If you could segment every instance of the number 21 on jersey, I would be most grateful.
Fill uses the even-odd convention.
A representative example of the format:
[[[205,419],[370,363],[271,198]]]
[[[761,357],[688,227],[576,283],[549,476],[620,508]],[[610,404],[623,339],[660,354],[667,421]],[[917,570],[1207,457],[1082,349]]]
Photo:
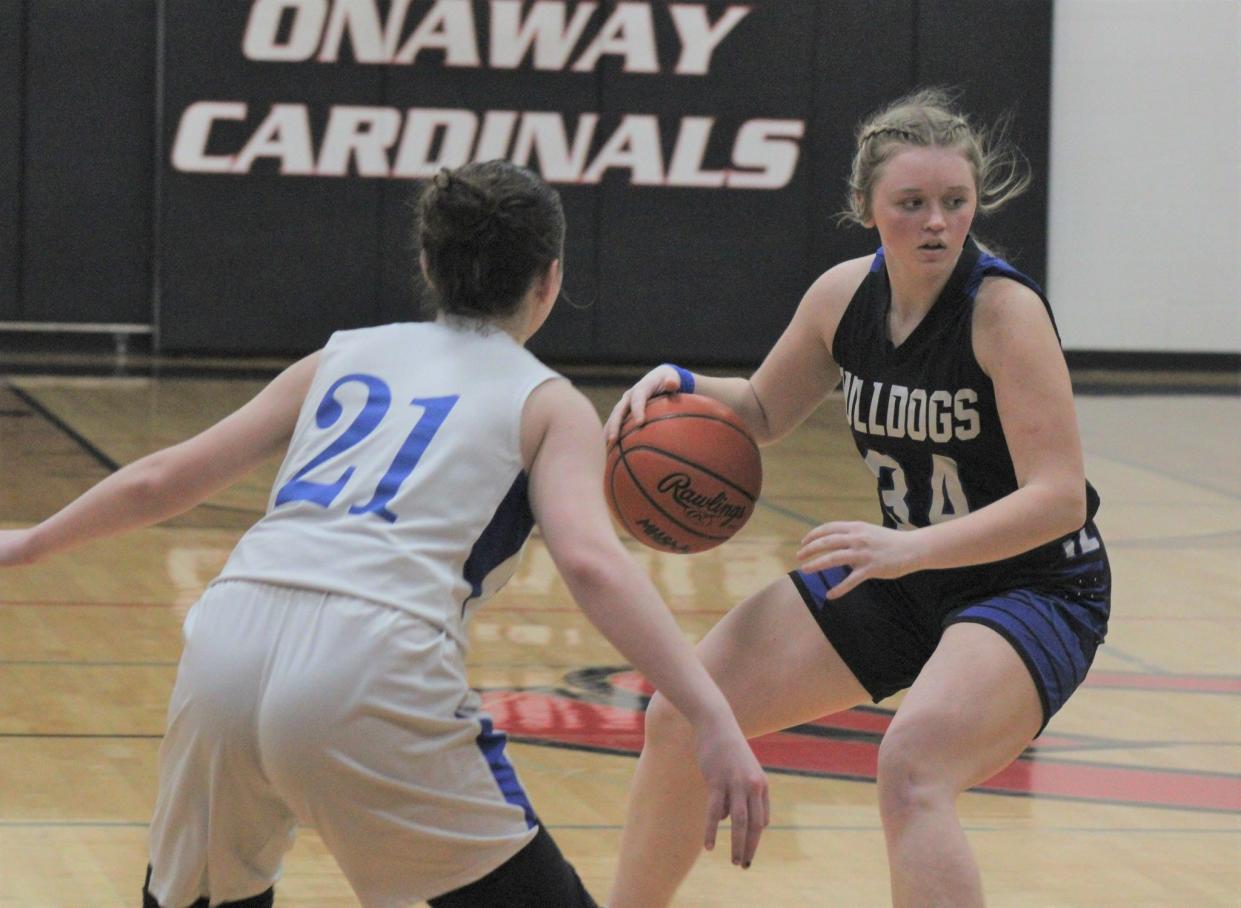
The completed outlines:
[[[357,445],[377,428],[386,416],[391,404],[391,391],[387,383],[374,375],[355,373],[340,378],[329,387],[315,413],[315,422],[319,429],[327,430],[340,420],[344,409],[335,394],[344,384],[357,383],[364,385],[367,391],[366,401],[347,428],[329,442],[279,489],[275,501],[275,508],[293,501],[308,501],[328,508],[341,493],[355,472],[355,466],[349,464],[331,483],[305,479],[313,470]],[[411,406],[422,407],[423,411],[377,484],[370,499],[366,502],[353,504],[349,509],[350,514],[374,514],[388,522],[395,522],[397,516],[387,507],[411,473],[459,398],[454,395],[434,398],[416,398],[410,401]]]

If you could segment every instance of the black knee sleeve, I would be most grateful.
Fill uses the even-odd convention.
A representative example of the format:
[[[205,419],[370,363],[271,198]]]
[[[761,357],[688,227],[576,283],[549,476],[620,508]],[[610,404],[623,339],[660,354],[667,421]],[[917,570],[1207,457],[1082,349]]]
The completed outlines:
[[[511,859],[492,872],[465,887],[429,900],[431,908],[599,908],[586,890],[573,867],[566,860],[547,830],[540,826],[535,838]]]
[[[216,908],[272,908],[274,901],[274,887],[259,894],[243,900],[222,903]],[[152,872],[152,868],[148,866],[142,892],[143,898],[143,908],[163,908],[149,892],[149,886]],[[197,900],[187,908],[210,908],[208,899],[204,897]]]

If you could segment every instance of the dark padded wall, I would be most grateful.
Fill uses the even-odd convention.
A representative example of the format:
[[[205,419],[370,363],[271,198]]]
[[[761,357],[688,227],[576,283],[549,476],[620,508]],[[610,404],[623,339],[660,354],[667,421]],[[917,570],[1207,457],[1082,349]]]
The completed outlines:
[[[215,128],[209,154],[236,153],[276,103],[306,105],[315,137],[321,136],[331,105],[381,105],[386,71],[381,67],[344,64],[331,68],[331,78],[308,78],[304,67],[246,60],[240,49],[250,4],[230,1],[205,6],[197,0],[167,0],[164,145],[160,249],[163,276],[160,328],[164,349],[178,351],[227,350],[238,353],[299,353],[321,345],[332,331],[380,322],[382,184],[374,180],[283,175],[275,158],[259,158],[247,175],[184,173],[169,164],[175,130],[185,109],[202,98],[244,102],[249,106],[246,121],[224,122]]]
[[[978,219],[975,230],[979,237],[1004,253],[1014,265],[1043,285],[1046,267],[1052,15],[1049,3],[1026,0],[919,0],[916,81],[922,84],[945,84],[961,88],[961,105],[984,122],[994,122],[1006,113],[1014,115],[1012,136],[1029,162],[1034,180],[1027,191],[996,214]],[[976,28],[962,28],[962,23],[985,24],[985,39]]]
[[[802,290],[807,266],[808,196],[811,191],[803,161],[788,184],[779,190],[633,186],[626,171],[605,176],[599,234],[602,291],[594,327],[594,346],[608,360],[638,362],[671,357],[693,362],[744,362],[775,340]],[[665,162],[670,163],[685,117],[715,118],[702,170],[713,172],[731,169],[739,131],[747,121],[760,118],[813,121],[815,114],[807,77],[815,70],[816,7],[812,3],[781,4],[778,11],[753,11],[716,49],[708,75],[696,77],[627,77],[611,68],[605,82],[604,109],[613,115],[634,110],[660,114]],[[675,65],[677,43],[665,20],[658,21],[666,73]],[[723,4],[714,4],[712,19],[719,20]],[[797,141],[805,158],[806,138]]]
[[[155,0],[113,0],[105,5],[68,0],[27,0],[23,273],[22,308],[29,321],[146,323],[150,322],[155,20]]]
[[[633,116],[657,117],[662,167],[668,167],[687,117],[714,118],[701,170],[737,170],[734,146],[745,124],[764,119],[804,121],[796,170],[787,184],[774,190],[641,185],[630,168],[611,168],[596,182],[558,181],[569,220],[566,287],[571,304],[562,304],[531,347],[552,360],[631,363],[675,357],[693,363],[755,363],[775,340],[803,292],[818,273],[843,258],[873,250],[874,233],[837,224],[856,124],[864,115],[918,84],[947,84],[960,90],[963,103],[985,121],[1014,108],[1034,166],[1045,171],[1050,52],[1050,3],[1037,0],[836,0],[832,2],[752,4],[749,14],[715,47],[707,74],[688,76],[672,72],[681,46],[665,4],[652,4],[659,72],[625,72],[618,56],[606,56],[588,71],[537,71],[527,57],[515,71],[487,67],[489,4],[474,3],[481,67],[451,66],[442,50],[422,51],[413,64],[357,64],[345,40],[339,61],[252,62],[243,58],[241,44],[250,4],[238,1],[205,9],[189,0],[169,0],[165,141],[172,142],[181,114],[197,99],[244,99],[250,106],[247,121],[215,126],[219,153],[237,152],[275,101],[305,103],[315,119],[315,151],[330,105],[374,105],[392,110],[535,111],[558,112],[570,134],[585,113],[599,116],[588,160]],[[165,185],[163,336],[168,349],[208,349],[223,342],[236,352],[296,352],[319,343],[332,328],[415,316],[419,297],[410,232],[415,185],[406,179],[283,177],[269,161],[244,174],[169,173]],[[1006,214],[980,226],[1038,279],[1042,276],[1045,182]],[[432,4],[415,3],[399,37],[403,43]],[[606,4],[597,9],[581,47],[615,7]],[[714,0],[704,5],[713,24],[734,5]]]
[[[0,4],[0,199],[8,200],[0,208],[0,320],[20,320],[19,293],[20,267],[19,262],[21,203],[21,165],[23,73],[24,5],[21,1]]]
[[[845,207],[848,176],[854,150],[854,132],[859,120],[908,91],[914,81],[911,63],[916,31],[913,0],[874,3],[870,0],[841,0],[830,4],[820,17],[817,30],[816,62],[811,85],[814,113],[809,134],[809,147],[816,150],[803,161],[810,190],[808,218],[812,226],[807,271],[802,274],[804,288],[822,271],[839,261],[875,251],[877,235],[858,226],[839,226],[836,215]],[[859,61],[865,59],[865,78],[859,78]]]
[[[570,142],[588,119],[598,117],[582,166],[549,176],[537,150],[524,162],[548,175],[563,196],[568,222],[566,296],[531,347],[551,362],[645,363],[674,358],[692,364],[755,365],[781,332],[805,288],[832,263],[874,250],[874,232],[838,225],[856,125],[862,117],[917,85],[940,84],[959,89],[963,106],[985,123],[1008,109],[1036,177],[1033,189],[998,216],[979,221],[979,232],[1039,281],[1044,275],[1052,3],[1048,0],[837,0],[756,2],[712,51],[706,73],[675,73],[684,45],[668,4],[650,3],[657,71],[626,71],[617,53],[577,70],[572,64],[621,6],[600,3],[564,62],[539,70],[528,53],[514,69],[489,60],[492,5],[473,0],[477,65],[455,65],[443,49],[423,49],[412,62],[367,61],[348,36],[339,43],[339,59],[320,59],[322,33],[291,60],[245,52],[246,27],[257,8],[279,13],[267,48],[292,46],[300,16],[336,15],[345,5],[264,0],[122,0],[100,5],[68,0],[16,0],[0,8],[0,93],[0,191],[12,201],[0,216],[0,318],[143,322],[157,319],[164,351],[295,354],[311,350],[337,329],[419,317],[420,289],[411,234],[417,181],[396,171],[407,130],[417,116],[457,111],[481,128],[487,115],[557,117]],[[802,130],[774,142],[797,157],[787,182],[773,187],[643,185],[639,127],[653,122],[657,184],[697,119],[711,121],[703,152],[679,171],[708,179],[742,180],[766,167],[747,157],[740,138],[766,128]],[[337,176],[318,173],[329,117],[370,115],[400,131],[381,151],[382,173],[361,173],[357,158]],[[268,133],[267,150],[251,164],[226,172],[278,105],[306,119],[308,174],[282,173],[281,153],[298,145],[296,123]],[[195,105],[232,105],[191,152],[210,167],[174,161],[173,147]],[[416,0],[390,38],[401,47],[439,5]],[[706,0],[698,4],[712,28],[741,4]],[[158,147],[155,130],[157,27],[163,27]],[[350,3],[350,16],[372,9],[382,31],[394,5]],[[583,5],[568,1],[537,6],[570,19]],[[606,147],[621,165],[588,175]],[[496,153],[516,157],[513,133]],[[425,150],[432,161],[444,151],[438,138]],[[628,147],[614,140],[633,128]]]

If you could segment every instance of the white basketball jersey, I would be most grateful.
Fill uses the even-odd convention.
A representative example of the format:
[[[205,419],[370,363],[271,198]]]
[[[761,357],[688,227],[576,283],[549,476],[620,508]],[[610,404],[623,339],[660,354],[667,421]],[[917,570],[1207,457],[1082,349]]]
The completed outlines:
[[[533,524],[520,452],[520,426],[523,404],[534,388],[557,375],[502,331],[487,333],[435,323],[406,323],[335,333],[325,347],[263,517],[240,541],[218,579],[245,579],[345,594],[402,608],[446,630],[464,644],[467,613],[499,589],[512,575]]]

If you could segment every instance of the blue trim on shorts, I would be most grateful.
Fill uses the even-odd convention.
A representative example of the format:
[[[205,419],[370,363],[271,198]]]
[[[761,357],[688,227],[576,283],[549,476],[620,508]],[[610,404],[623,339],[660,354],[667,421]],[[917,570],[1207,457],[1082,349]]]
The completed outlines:
[[[827,593],[849,574],[845,567],[810,573],[795,571],[789,573],[809,609],[833,647],[876,702],[912,684],[934,650],[945,628],[957,622],[973,622],[989,627],[1010,643],[1026,666],[1038,692],[1044,716],[1040,732],[1083,681],[1106,634],[1110,607],[1110,574],[1104,553],[1048,577],[1050,589],[1029,577],[1022,579],[1029,585],[963,600],[947,595],[936,596],[917,575],[895,580],[869,580],[839,599],[827,601]]]
[[[794,571],[805,590],[814,600],[811,605],[812,611],[819,612],[824,608],[828,591],[843,581],[850,571],[844,567],[834,567],[824,571],[809,573]]]
[[[1108,610],[1106,604],[1107,592],[1105,588],[1066,595],[1039,590],[1016,589],[963,607],[945,617],[944,626],[960,622],[978,623],[991,628],[1008,640],[1024,661],[1035,683],[1043,709],[1043,728],[1083,682],[1106,633]]]
[[[481,729],[476,741],[506,801],[511,804],[522,808],[528,829],[538,826],[538,819],[528,798],[518,779],[514,768],[505,755],[506,734],[495,729],[490,717],[479,715]]]

